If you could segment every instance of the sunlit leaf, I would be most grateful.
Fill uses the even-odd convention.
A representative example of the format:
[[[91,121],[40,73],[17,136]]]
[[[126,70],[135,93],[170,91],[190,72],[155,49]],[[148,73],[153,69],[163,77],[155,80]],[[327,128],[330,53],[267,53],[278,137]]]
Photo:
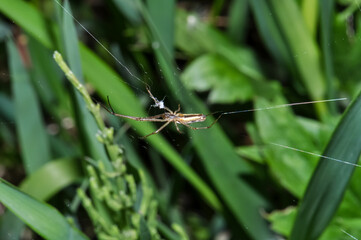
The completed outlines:
[[[182,79],[187,87],[199,91],[207,91],[211,90],[209,97],[209,101],[212,103],[232,103],[238,101],[243,101],[250,100],[255,94],[249,79],[235,68],[226,60],[220,56],[210,54],[212,55],[205,55],[199,58],[190,65],[182,75]]]

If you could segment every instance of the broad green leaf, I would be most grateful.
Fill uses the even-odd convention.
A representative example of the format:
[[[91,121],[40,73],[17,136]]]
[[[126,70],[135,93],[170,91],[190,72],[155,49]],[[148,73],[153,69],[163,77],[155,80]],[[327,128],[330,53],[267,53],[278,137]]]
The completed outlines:
[[[257,146],[241,146],[236,149],[236,152],[243,158],[249,159],[258,163],[263,164],[264,164],[264,159]]]
[[[22,60],[14,44],[10,38],[7,43],[8,55],[10,71],[12,78],[12,85],[15,102],[15,117],[17,129],[17,134],[20,140],[20,144],[22,149],[22,156],[25,168],[27,173],[31,173],[40,168],[44,164],[50,160],[50,152],[47,134],[45,131],[45,125],[42,119],[39,103],[36,94],[30,81],[30,78],[27,71],[23,65]]]
[[[218,55],[219,54],[205,54],[194,61],[188,66],[182,75],[181,78],[187,88],[199,91],[211,91],[208,98],[210,103],[233,103],[239,101],[243,102],[251,99],[256,96],[263,96],[269,98],[273,98],[280,90],[279,84],[275,82],[253,79],[243,73],[243,69],[238,68],[234,65],[234,61],[236,61],[236,55],[232,54],[228,59]],[[233,63],[229,61],[230,58],[234,60]]]
[[[213,53],[221,56],[228,60],[229,62],[243,74],[252,79],[260,81],[265,79],[262,72],[253,50],[242,46],[235,45],[220,32],[211,26],[202,22],[197,15],[188,13],[182,10],[178,10],[176,17],[176,45],[191,56],[198,56],[207,53]]]
[[[213,103],[231,103],[239,101],[246,101],[251,99],[255,93],[249,79],[241,73],[226,60],[219,56],[212,54],[205,55],[192,62],[192,63],[182,75],[182,79],[186,87],[199,91],[207,91],[211,90],[209,97],[209,101]]]
[[[76,240],[89,239],[73,227],[69,225],[67,221],[56,209],[49,205],[34,199],[13,187],[1,179],[0,182],[0,202],[21,219],[31,228],[41,236],[46,239],[72,239]]]
[[[305,195],[302,200],[296,220],[291,235],[291,239],[317,239],[331,220],[337,209],[342,199],[355,167],[347,164],[334,161],[328,159],[322,158],[318,165],[307,188]],[[359,123],[361,122],[361,93],[349,107],[336,129],[323,155],[332,158],[355,164],[359,159],[361,151],[361,127]]]
[[[296,210],[298,210],[294,207],[288,207],[287,209],[274,211],[266,216],[267,220],[271,222],[271,228],[276,232],[288,237],[290,234],[296,215]]]
[[[274,143],[297,148],[311,152],[316,152],[318,147],[313,144],[312,138],[308,133],[299,123],[296,117],[289,108],[278,108],[275,109],[256,112],[256,121],[258,130],[262,140],[265,144]],[[301,197],[306,188],[307,184],[316,165],[316,158],[294,151],[275,146],[270,146],[265,152],[266,161],[268,164],[272,173],[281,184],[285,188],[297,197]],[[271,102],[258,98],[256,102],[255,108],[262,108],[264,107],[285,104],[285,100],[280,96]]]
[[[360,236],[361,232],[360,227],[361,222],[360,218],[349,218],[342,216],[338,216],[340,217],[334,219],[334,220],[327,228],[324,232],[318,239],[322,240],[337,239],[353,239],[351,238],[347,238],[347,234],[345,234],[345,231],[353,236]],[[285,209],[278,211],[274,211],[267,215],[267,220],[271,221],[271,229],[287,238],[289,238],[296,216],[297,212],[297,208],[293,207],[289,207]]]

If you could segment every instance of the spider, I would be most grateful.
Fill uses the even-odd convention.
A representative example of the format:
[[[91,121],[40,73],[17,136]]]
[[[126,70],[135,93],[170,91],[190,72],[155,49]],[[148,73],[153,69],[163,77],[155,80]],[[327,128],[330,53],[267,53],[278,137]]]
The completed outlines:
[[[140,138],[144,139],[150,136],[158,133],[171,123],[175,123],[176,128],[179,133],[183,133],[179,129],[178,124],[183,125],[193,130],[206,129],[211,127],[218,121],[222,114],[211,124],[205,127],[193,127],[188,124],[199,122],[204,122],[208,115],[200,114],[186,114],[180,113],[180,105],[178,105],[178,109],[174,111],[170,110],[167,106],[161,105],[160,109],[164,109],[167,111],[162,114],[146,117],[137,117],[119,114],[114,112],[109,100],[108,95],[107,98],[108,104],[110,109],[104,106],[103,107],[111,114],[118,117],[131,119],[137,121],[160,122],[165,122],[160,128],[153,132]],[[154,97],[150,91],[150,90],[147,86],[147,90],[150,96],[154,101],[156,106],[160,106],[160,103],[157,98]]]

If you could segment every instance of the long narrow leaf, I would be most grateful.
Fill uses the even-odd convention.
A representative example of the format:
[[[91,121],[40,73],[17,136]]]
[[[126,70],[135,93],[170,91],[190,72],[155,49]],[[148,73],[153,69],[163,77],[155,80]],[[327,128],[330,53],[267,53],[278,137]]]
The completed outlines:
[[[11,19],[15,21],[18,24],[22,26],[30,34],[39,41],[47,48],[52,48],[53,46],[50,35],[47,31],[47,25],[45,20],[42,16],[38,14],[38,10],[32,5],[24,1],[18,0],[0,0],[0,10]]]
[[[29,78],[27,71],[24,66],[14,43],[10,39],[7,43],[10,67],[10,72],[12,76],[12,84],[15,101],[15,114],[17,129],[17,133],[19,137],[22,149],[22,155],[26,171],[30,173],[36,170],[50,160],[50,152],[48,139],[45,130],[45,126],[43,122],[37,97]]]
[[[299,210],[291,235],[291,240],[315,239],[319,236],[331,220],[341,201],[355,167],[354,166],[323,158],[318,165],[309,184]],[[339,159],[354,164],[358,161],[361,151],[361,93],[348,109],[338,126],[331,139],[323,155],[329,158]]]
[[[113,107],[118,112],[133,116],[145,116],[146,114],[142,109],[138,99],[110,68],[106,65],[90,51],[85,47],[81,45],[80,49],[85,72],[87,79],[99,92],[99,94],[105,98],[108,94],[112,96],[112,102],[115,103]],[[216,209],[220,209],[221,206],[218,199],[209,187],[183,160],[175,151],[164,138],[159,135],[155,135],[146,140],[155,148],[200,192],[211,206]],[[151,124],[144,122],[139,122],[131,120],[127,120],[137,131],[141,135],[145,135],[151,133],[154,129]],[[107,79],[107,84],[104,84],[103,79]]]
[[[274,1],[256,0],[251,2],[252,8],[264,39],[266,39],[265,43],[276,59],[287,65],[293,70],[295,78],[299,78],[307,90],[312,99],[323,99],[325,92],[325,85],[323,73],[320,66],[320,58],[318,49],[316,44],[305,24],[304,20],[298,7],[296,1],[280,0]],[[327,116],[327,109],[323,103],[315,105],[320,118]]]
[[[83,146],[86,154],[90,154],[93,158],[102,161],[107,168],[111,170],[110,164],[106,153],[102,144],[96,139],[96,135],[98,131],[98,128],[94,119],[91,114],[86,107],[84,101],[79,92],[72,88],[72,93],[74,96],[73,100],[75,107],[75,113],[77,124],[80,130],[81,137],[85,143]],[[79,50],[77,37],[75,27],[73,22],[73,18],[65,12],[63,12],[63,20],[61,24],[62,28],[62,32],[63,46],[65,50],[66,57],[72,70],[77,78],[82,82],[84,82],[83,77],[83,73]],[[71,10],[68,1],[65,1],[64,6],[65,10],[71,14]],[[59,5],[56,6],[60,7]]]
[[[0,180],[0,202],[3,204],[16,215],[20,218],[30,227],[45,239],[55,240],[66,239],[79,240],[88,239],[76,229],[69,225],[67,221],[56,209],[51,206],[36,200],[32,198],[13,187],[7,184],[4,180]]]
[[[325,92],[325,88],[324,79],[320,67],[320,59],[318,50],[316,44],[312,38],[310,33],[307,29],[300,12],[295,1],[281,0],[273,1],[269,1],[271,10],[274,12],[274,16],[280,30],[284,36],[285,42],[289,49],[289,53],[297,69],[297,71],[300,75],[302,80],[308,91],[313,99],[322,99]],[[320,105],[315,105],[319,107]]]
[[[147,0],[147,5],[150,13],[154,21],[157,26],[161,25],[159,34],[160,34],[165,47],[172,58],[173,58],[174,34],[175,4],[175,0]],[[158,7],[161,5],[163,7]]]
[[[266,205],[262,198],[246,183],[240,177],[240,175],[250,171],[249,166],[237,156],[232,145],[220,128],[215,125],[212,129],[200,131],[191,131],[191,135],[197,150],[200,155],[206,171],[217,190],[229,209],[231,210],[240,225],[247,226],[243,229],[251,236],[260,239],[271,239],[273,234],[269,231],[265,222],[259,214],[259,209]],[[166,78],[168,87],[177,95],[178,100],[182,102],[184,107],[188,111],[193,111],[203,113],[207,112],[205,107],[196,97],[192,96],[176,77],[174,76],[175,68],[172,64],[173,60],[162,45],[159,49],[155,49],[158,60]],[[152,33],[153,41],[164,42],[161,38],[160,31],[145,8],[142,8],[142,13],[145,18]]]
[[[324,66],[325,70],[326,84],[326,94],[328,98],[333,98],[335,94],[335,80],[333,62],[333,56],[332,49],[333,43],[332,39],[333,31],[333,10],[334,0],[319,0],[320,5],[321,31],[322,49]],[[335,104],[333,103],[329,105],[334,107],[330,109],[335,112]]]
[[[59,190],[63,189],[69,185],[79,181],[82,175],[79,164],[73,159],[58,159],[60,160],[55,160],[48,163],[38,170],[31,175],[23,181],[20,187],[22,191],[39,200],[45,201],[56,194]]]
[[[141,107],[139,100],[129,90],[114,72],[84,46],[80,46],[80,50],[85,74],[90,82],[95,85],[99,92],[104,98],[112,93],[117,104],[114,108],[125,114],[145,116],[145,114]],[[159,136],[154,136],[150,141],[150,142],[168,161],[180,171],[185,178],[200,192],[211,206],[216,209],[220,209],[221,206],[218,199],[214,193],[210,188],[191,168],[187,166],[176,152],[164,139]],[[0,1],[0,10],[6,15],[15,18],[21,27],[27,28],[31,27],[41,29],[34,20],[30,25],[24,22],[28,21],[32,21],[32,19],[26,19],[20,14],[11,15],[11,13],[4,5],[6,1]],[[150,124],[133,121],[129,121],[130,124],[137,129],[140,134],[145,135],[155,130]],[[47,41],[47,37],[43,37],[46,33],[45,29],[42,29],[43,32],[38,36],[38,40],[46,46],[50,46]],[[29,4],[22,1],[22,7],[26,8]],[[40,13],[34,9],[38,18],[42,17]],[[108,80],[107,84],[104,84],[103,79],[107,79]],[[13,1],[21,1],[19,0],[10,0]]]
[[[46,164],[28,177],[21,183],[20,189],[25,193],[41,201],[45,201],[49,199],[61,190],[79,180],[82,175],[78,165],[73,159],[60,159],[58,160],[52,161]],[[0,229],[0,239],[13,239],[20,235],[24,229],[24,223],[18,218],[11,211],[7,211],[2,217],[3,222],[1,222]]]

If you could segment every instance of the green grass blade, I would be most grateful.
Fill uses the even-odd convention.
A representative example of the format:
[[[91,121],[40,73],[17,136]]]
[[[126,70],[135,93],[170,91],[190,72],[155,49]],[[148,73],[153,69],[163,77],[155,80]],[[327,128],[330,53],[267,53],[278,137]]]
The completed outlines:
[[[17,130],[17,133],[20,140],[22,151],[22,155],[26,171],[29,173],[33,172],[50,160],[50,152],[48,139],[45,130],[45,125],[43,122],[37,97],[32,85],[28,74],[17,51],[14,43],[9,38],[7,45],[10,71],[12,78],[12,85],[15,101],[15,114]]]
[[[70,8],[69,1],[65,0],[64,3],[64,11],[61,7],[62,12],[62,21],[60,25],[61,27],[61,32],[62,42],[65,53],[64,57],[67,61],[74,74],[78,78],[81,83],[84,83],[82,67],[79,50],[76,29],[73,22],[75,20],[69,15],[73,14]],[[76,100],[82,99],[79,94],[79,99]],[[58,4],[55,5],[60,8]]]
[[[0,239],[5,240],[9,240],[20,239],[24,229],[24,223],[15,215],[10,211],[6,211],[1,217],[0,230]]]
[[[174,44],[174,26],[175,4],[175,0],[147,0],[147,4],[149,11],[150,15],[151,15],[155,25],[159,26],[159,35],[160,35],[167,52],[172,59],[175,51],[173,50]],[[161,5],[163,7],[158,7]]]
[[[190,130],[191,135],[206,171],[221,197],[240,225],[247,226],[244,230],[251,236],[260,239],[271,239],[272,235],[265,222],[259,214],[259,209],[267,205],[260,196],[246,183],[241,180],[240,175],[250,172],[250,167],[237,156],[231,143],[217,125],[212,128],[213,129],[196,131]],[[175,69],[172,63],[173,61],[161,45],[159,49],[155,49],[157,57],[166,79],[168,87],[176,94],[178,100],[183,103],[182,105],[188,112],[192,111],[206,114],[207,110],[203,104],[195,97],[191,95],[188,91],[174,75]],[[154,38],[153,41],[163,42],[156,26],[145,8],[141,9]],[[209,125],[211,120],[204,124]]]
[[[151,235],[149,229],[145,220],[144,217],[141,217],[140,220],[139,237],[140,240],[151,240]]]
[[[244,161],[237,156],[231,143],[224,133],[217,125],[210,130],[200,131],[190,131],[194,143],[197,151],[201,157],[202,163],[206,171],[221,197],[240,225],[247,226],[246,231],[256,239],[271,239],[272,236],[265,222],[259,214],[259,209],[266,207],[267,203],[240,177],[247,175],[247,166]],[[200,105],[197,109],[203,109]],[[210,120],[205,124],[210,124]]]
[[[286,65],[290,65],[291,58],[288,53],[288,50],[284,42],[279,29],[274,19],[272,14],[270,14],[271,11],[267,2],[263,0],[254,0],[249,2],[252,10],[255,17],[256,23],[264,43],[275,59],[282,64]]]
[[[94,86],[98,90],[100,95],[105,99],[106,96],[111,94],[115,110],[122,113],[137,116],[146,116],[145,112],[142,109],[140,102],[119,77],[105,64],[85,47],[81,45],[80,50],[85,74],[87,78]],[[215,209],[220,209],[221,205],[215,194],[207,184],[191,169],[168,143],[161,136],[157,135],[149,139],[149,142],[185,177],[200,193],[209,204]],[[47,44],[46,31],[37,25],[37,22],[31,22],[32,19],[23,19],[21,15],[16,14],[12,16],[8,13],[8,9],[2,6],[5,1],[0,3],[0,9],[5,15],[13,17],[19,24],[21,26],[27,29],[33,27],[44,31],[36,37],[39,41],[47,46],[51,46],[51,44]],[[138,131],[140,135],[145,135],[155,130],[151,124],[132,121],[128,122]],[[38,15],[37,18],[41,18],[41,14],[34,8],[34,12]],[[23,2],[21,7],[27,7],[28,3]],[[108,80],[107,84],[104,84],[103,78]],[[28,21],[32,24],[25,24],[24,21]]]
[[[125,1],[113,0],[114,5],[117,7],[128,20],[128,21],[133,23],[134,24],[139,24],[141,21],[141,17],[137,9],[135,1]]]
[[[80,166],[72,159],[58,159],[60,160],[55,160],[48,163],[33,173],[22,182],[20,189],[25,193],[41,201],[45,201],[53,197],[56,193],[79,180],[82,176]],[[20,235],[24,229],[24,223],[11,212],[7,211],[2,217],[2,221],[0,225],[0,239],[15,239],[18,234]]]
[[[45,46],[48,48],[53,48],[53,44],[50,36],[47,30],[47,25],[45,20],[42,16],[38,14],[38,11],[33,5],[21,0],[0,0],[0,11],[15,22],[21,26],[31,35]]]
[[[321,159],[313,175],[299,209],[290,239],[302,240],[303,239],[317,239],[322,232],[331,220],[341,201],[355,167],[327,159]],[[361,93],[357,99],[353,102],[344,115],[333,135],[323,155],[329,157],[356,164],[359,158],[361,151]]]
[[[52,56],[52,52],[46,48],[40,43],[31,36],[29,36],[29,50],[32,61],[37,64],[32,65],[33,81],[34,85],[37,86],[36,90],[41,99],[42,102],[45,106],[48,113],[57,116],[57,119],[61,117],[58,113],[68,112],[69,104],[68,106],[69,99],[69,95],[67,95],[62,80],[62,76],[58,74],[58,69],[55,63],[53,63]],[[58,102],[54,108],[54,101]]]
[[[307,0],[302,0],[302,4],[301,9],[302,7],[302,12],[303,18],[308,29],[313,39],[315,37],[317,28],[318,21],[318,8],[321,1]],[[332,3],[334,1],[327,1]],[[322,12],[322,8],[321,6],[321,10]]]
[[[79,92],[72,88],[72,93],[74,96],[73,100],[75,108],[75,113],[77,125],[79,127],[82,140],[86,143],[83,146],[85,152],[91,154],[92,158],[102,161],[107,168],[111,171],[111,167],[106,153],[103,145],[95,137],[99,130],[95,121],[93,117],[86,107],[83,99]],[[61,35],[63,39],[63,45],[65,50],[67,62],[69,62],[70,67],[75,75],[79,80],[80,82],[84,83],[83,77],[83,73],[79,49],[78,45],[78,41],[76,32],[72,17],[64,11],[61,31]],[[64,8],[71,14],[71,10],[68,1],[65,1]],[[60,7],[59,5],[56,6]]]
[[[248,234],[256,239],[272,239],[272,235],[268,229],[267,225],[259,213],[259,209],[266,207],[267,203],[241,178],[249,173],[249,166],[234,152],[234,147],[219,126],[213,126],[212,129],[195,131],[189,130],[194,142],[196,149],[200,156],[206,172],[223,200],[241,226],[246,226],[246,230]],[[205,108],[198,103],[196,108],[205,113]],[[206,124],[211,124],[209,120]]]
[[[229,11],[229,24],[227,30],[228,36],[236,43],[242,43],[244,40],[246,36],[247,25],[249,22],[249,2],[246,0],[233,0],[231,3]]]
[[[327,98],[335,98],[336,83],[335,79],[333,63],[334,63],[333,56],[333,34],[333,12],[334,0],[319,0],[320,7],[321,33],[321,42],[324,65],[325,70],[326,86],[326,94]],[[334,112],[336,112],[336,107],[335,103],[331,103],[328,105],[333,107],[330,109]]]
[[[323,74],[321,70],[319,51],[315,42],[307,28],[300,10],[297,5],[296,1],[280,0],[273,1],[256,0],[251,2],[252,9],[255,14],[258,26],[268,48],[276,59],[293,69],[295,77],[301,79],[311,98],[316,100],[324,98],[326,89]],[[327,116],[327,109],[325,104],[317,104],[316,107],[318,114],[321,118]]]
[[[39,200],[43,201],[47,200],[61,190],[70,185],[80,180],[82,176],[81,170],[79,164],[73,159],[58,159],[50,162],[46,164],[41,168],[32,174],[21,183],[20,189],[25,193]]]
[[[80,45],[80,49],[84,71],[88,81],[95,87],[104,100],[110,94],[113,105],[115,111],[124,114],[132,116],[146,116],[146,114],[142,108],[139,100],[116,74],[116,73],[84,46]],[[154,135],[146,140],[169,161],[203,196],[208,203],[215,209],[220,209],[221,207],[219,200],[211,189],[183,160],[169,144],[164,138],[159,135]],[[152,124],[130,120],[125,120],[138,132],[141,137],[152,132],[155,130]],[[105,85],[103,79],[107,79],[107,83]]]
[[[289,53],[297,69],[298,74],[300,74],[301,79],[306,87],[312,99],[323,99],[325,92],[325,88],[324,77],[321,70],[319,53],[316,44],[312,38],[310,33],[307,29],[300,11],[295,1],[281,0],[268,1],[273,12],[272,16],[274,16],[280,30],[284,37],[285,44],[289,49]],[[315,106],[321,106],[320,104]]]
[[[4,180],[0,180],[0,202],[21,219],[30,227],[41,236],[46,239],[71,239],[78,240],[87,239],[87,237],[85,236],[76,229],[69,225],[67,221],[55,208],[34,199],[6,183]]]

